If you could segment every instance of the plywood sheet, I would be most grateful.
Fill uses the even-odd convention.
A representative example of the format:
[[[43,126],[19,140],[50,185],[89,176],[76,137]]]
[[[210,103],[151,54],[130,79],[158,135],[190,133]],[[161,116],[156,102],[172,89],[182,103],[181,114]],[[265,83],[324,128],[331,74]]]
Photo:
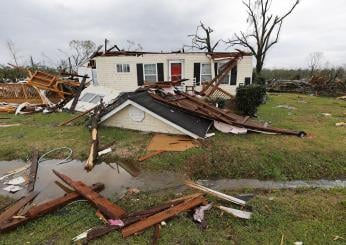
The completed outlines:
[[[197,142],[189,137],[188,136],[180,135],[173,135],[159,134],[155,134],[147,147],[147,151],[184,151],[191,148],[199,146]]]

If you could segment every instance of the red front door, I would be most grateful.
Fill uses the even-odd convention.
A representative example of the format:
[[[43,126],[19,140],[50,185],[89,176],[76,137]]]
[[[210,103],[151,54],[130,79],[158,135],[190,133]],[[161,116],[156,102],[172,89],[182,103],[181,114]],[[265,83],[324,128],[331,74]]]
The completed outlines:
[[[182,63],[170,63],[171,72],[170,76],[171,74],[171,81],[177,81],[182,79]]]

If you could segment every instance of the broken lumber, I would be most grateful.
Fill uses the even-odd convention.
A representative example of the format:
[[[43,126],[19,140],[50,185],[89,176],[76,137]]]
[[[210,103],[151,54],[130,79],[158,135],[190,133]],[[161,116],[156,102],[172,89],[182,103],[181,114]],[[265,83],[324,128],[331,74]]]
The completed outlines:
[[[94,110],[94,114],[91,118],[91,136],[92,140],[90,149],[89,156],[87,160],[85,165],[85,169],[88,171],[92,170],[96,161],[98,157],[98,152],[99,152],[98,148],[99,144],[98,133],[98,123],[99,121],[102,108],[102,99],[101,102],[99,106],[97,106]]]
[[[45,202],[32,207],[24,214],[25,219],[13,220],[9,223],[3,224],[0,227],[0,231],[3,232],[12,230],[21,225],[36,218],[53,211],[81,197],[78,192],[73,192],[65,195],[61,197]],[[92,189],[96,191],[100,191],[104,188],[104,184],[96,183],[91,186]]]
[[[74,112],[79,99],[80,95],[82,91],[85,87],[86,79],[87,79],[87,75],[85,75],[82,80],[79,87],[78,88],[76,93],[75,93],[73,101],[69,110],[69,111],[73,113]]]
[[[152,226],[160,223],[160,222],[177,215],[177,214],[195,207],[203,203],[205,200],[202,196],[198,196],[195,198],[186,200],[182,203],[170,208],[166,210],[153,215],[138,222],[128,226],[122,229],[121,231],[124,238],[132,235],[136,233],[144,230]]]
[[[125,215],[126,212],[120,207],[110,201],[94,191],[89,187],[82,182],[80,181],[73,181],[72,179],[65,175],[60,173],[55,170],[53,170],[54,173],[67,184],[71,186],[73,188],[81,195],[95,206],[105,215],[109,218],[113,219],[117,219]]]
[[[34,150],[32,156],[31,160],[31,164],[29,176],[28,189],[27,187],[28,192],[32,192],[34,190],[34,186],[36,181],[36,177],[38,168],[38,162],[39,152],[36,150]]]
[[[0,214],[0,230],[2,230],[1,226],[7,222],[12,218],[12,216],[16,215],[20,209],[21,209],[34,199],[39,193],[40,192],[33,192],[21,199],[13,205],[7,209],[7,210]]]
[[[217,191],[211,189],[198,184],[193,182],[194,181],[185,181],[185,184],[190,187],[193,188],[200,190],[209,194],[233,203],[244,206],[245,204],[246,206],[246,201],[240,199]]]
[[[80,118],[90,112],[96,108],[94,107],[78,115],[73,117],[74,118],[69,119],[66,121],[58,125],[58,127],[64,126]]]
[[[132,213],[128,214],[125,218],[122,219],[124,223],[124,227],[125,227],[157,213],[177,205],[180,204],[189,199],[195,198],[202,195],[201,193],[197,193],[195,194],[189,195],[169,201],[169,202],[155,206],[146,210],[139,211]],[[123,227],[121,227],[106,225],[107,226],[96,227],[90,230],[87,235],[87,241],[90,241],[107,234],[112,231],[121,229]]]
[[[38,216],[46,214],[55,210],[79,198],[81,198],[81,195],[77,192],[74,191],[63,196],[34,206],[28,210],[25,216],[32,218],[38,217]],[[90,189],[96,192],[98,192],[104,189],[104,185],[100,183],[96,183],[91,186]]]

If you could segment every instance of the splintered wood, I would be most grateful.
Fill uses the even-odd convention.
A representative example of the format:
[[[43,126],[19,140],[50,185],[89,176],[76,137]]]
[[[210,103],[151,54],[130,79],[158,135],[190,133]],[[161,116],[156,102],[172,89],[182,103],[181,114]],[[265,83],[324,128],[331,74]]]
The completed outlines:
[[[27,196],[21,199],[13,205],[9,207],[6,211],[0,214],[0,230],[3,230],[3,226],[7,223],[11,222],[13,216],[17,214],[20,210],[35,198],[38,194],[39,193],[32,192]]]
[[[65,175],[60,173],[55,170],[52,171],[61,179],[66,183],[76,190],[77,192],[89,201],[95,206],[105,215],[109,218],[113,219],[117,219],[125,215],[125,211],[121,208],[118,206],[94,191],[89,187],[84,184],[83,182],[79,181],[73,181],[72,179]]]
[[[127,237],[144,230],[169,218],[173,217],[182,212],[190,209],[202,204],[205,200],[202,196],[197,196],[197,197],[190,199],[185,200],[183,203],[177,205],[170,208],[166,210],[155,214],[138,222],[128,226],[122,229],[122,233],[123,237]]]

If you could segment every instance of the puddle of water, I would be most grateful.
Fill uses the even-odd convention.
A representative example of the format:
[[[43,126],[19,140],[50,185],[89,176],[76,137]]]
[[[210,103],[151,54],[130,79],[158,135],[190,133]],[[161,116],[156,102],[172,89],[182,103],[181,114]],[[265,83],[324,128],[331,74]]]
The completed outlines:
[[[62,196],[66,193],[54,183],[56,181],[63,182],[51,171],[54,169],[70,177],[74,180],[79,180],[89,185],[99,182],[105,184],[105,189],[100,193],[106,197],[112,197],[119,198],[126,193],[128,187],[132,187],[140,189],[142,191],[154,191],[171,188],[175,188],[178,193],[187,188],[183,186],[183,176],[172,172],[164,171],[157,172],[143,171],[138,177],[133,177],[122,168],[120,166],[117,168],[116,164],[110,164],[112,167],[104,163],[95,166],[93,170],[89,172],[84,171],[84,162],[76,160],[59,165],[55,165],[59,160],[54,159],[43,162],[39,166],[35,186],[35,191],[40,191],[40,193],[35,199],[34,203],[37,203]],[[217,190],[239,190],[247,188],[256,189],[284,189],[304,187],[309,188],[346,188],[346,180],[323,180],[301,181],[302,180],[280,182],[278,181],[262,181],[254,179],[222,179],[218,180],[203,180],[197,181],[201,184]],[[25,161],[17,160],[15,161],[0,161],[0,177],[10,171],[26,165]],[[17,198],[27,194],[26,190],[27,186],[24,185],[22,190],[14,194],[11,194],[1,189],[7,186],[2,181],[0,184],[0,195],[4,195]],[[28,175],[28,171],[13,176],[6,180],[20,176],[24,176]]]
[[[253,179],[222,179],[218,180],[203,180],[197,181],[201,184],[217,190],[237,190],[249,188],[252,189],[268,189],[266,190],[275,189],[285,189],[306,188],[321,188],[325,189],[336,188],[346,188],[346,180],[314,180],[304,181],[300,180],[286,181],[264,181]]]
[[[149,191],[177,186],[182,184],[181,178],[176,174],[169,172],[160,172],[160,174],[151,172],[143,172],[137,177],[133,177],[121,167],[117,167],[116,164],[110,164],[110,166],[104,163],[96,165],[91,172],[86,172],[84,169],[84,162],[76,160],[59,165],[55,164],[60,160],[48,160],[39,164],[35,186],[35,191],[39,191],[40,193],[35,199],[34,203],[37,203],[59,197],[66,193],[54,182],[56,181],[63,182],[51,171],[54,169],[70,177],[74,180],[80,180],[89,185],[99,182],[105,184],[105,189],[100,193],[106,197],[114,197],[118,198],[125,194],[128,187],[134,187],[139,189],[142,191]],[[1,176],[12,170],[16,169],[25,165],[25,161],[0,161],[0,176]],[[0,195],[5,195],[18,198],[28,193],[26,191],[27,186],[24,185],[22,190],[14,194],[11,194],[1,189],[7,186],[4,183],[0,183]],[[28,170],[9,178],[10,179],[20,176],[24,176],[28,174]]]

